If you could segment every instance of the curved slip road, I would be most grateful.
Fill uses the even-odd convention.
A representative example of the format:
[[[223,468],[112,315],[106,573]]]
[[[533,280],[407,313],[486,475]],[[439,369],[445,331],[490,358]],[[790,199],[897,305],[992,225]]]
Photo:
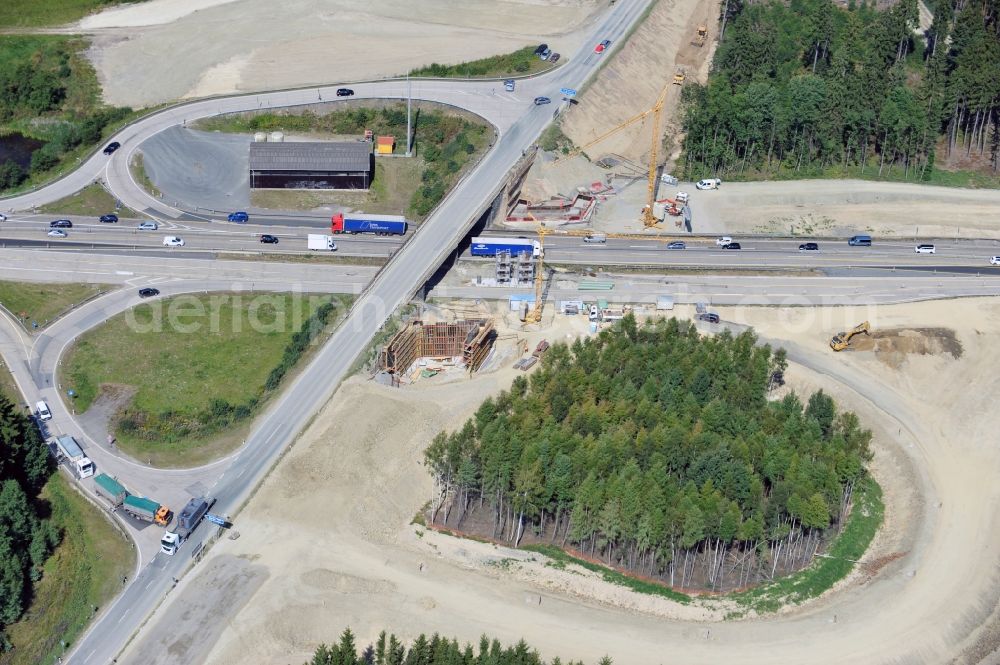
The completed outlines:
[[[490,202],[509,168],[552,119],[553,106],[532,106],[529,98],[538,92],[558,99],[558,87],[580,87],[599,60],[586,46],[562,69],[519,86],[520,98],[500,99],[487,83],[422,82],[414,85],[414,97],[459,105],[482,115],[497,126],[501,137],[479,165],[455,189],[373,282],[353,307],[351,316],[310,364],[260,420],[242,453],[236,457],[210,491],[218,498],[216,513],[235,512],[277,457],[329,397],[389,314],[411,297],[464,234],[469,221]],[[932,577],[926,583],[918,579],[918,593],[905,593],[898,580],[883,580],[843,602],[860,618],[850,630],[823,631],[830,619],[813,613],[787,621],[718,626],[717,630],[743,637],[745,646],[730,656],[746,662],[800,662],[806,653],[824,655],[815,662],[841,662],[841,656],[860,662],[931,662],[942,650],[924,646],[937,635],[912,633],[923,623],[904,623],[899,634],[885,633],[901,623],[899,617],[941,611],[935,602],[915,607],[912,603],[935,598]],[[165,128],[197,117],[271,106],[313,103],[312,96],[332,92],[331,88],[204,101],[170,109],[141,122],[120,134],[124,148],[109,160],[97,154],[79,172],[39,192],[0,202],[0,206],[23,209],[70,194],[97,176],[102,177],[127,206],[164,218],[180,219],[184,214],[151,198],[131,182],[126,163],[137,144]],[[175,557],[156,557],[82,639],[71,656],[72,663],[109,663],[190,563],[190,558],[210,532],[205,524]],[[591,37],[620,39],[647,3],[622,0],[609,11]],[[941,620],[941,631],[964,630],[983,615],[984,602],[977,598],[972,606],[948,588],[946,599],[964,615],[956,621]],[[404,97],[403,82],[355,84],[359,97]],[[663,625],[656,640],[636,639],[651,649],[645,653],[662,653],[664,639],[681,629]],[[935,538],[936,547],[928,556],[944,553],[943,565],[960,565],[964,562],[946,549],[948,534]],[[709,643],[692,650],[684,662],[719,662]],[[873,637],[886,641],[877,654],[858,652],[857,637]],[[649,622],[627,616],[618,639],[635,637],[628,625]],[[899,600],[887,603],[875,592],[887,588],[900,591]],[[961,469],[941,469],[932,476],[935,490],[947,482],[941,474]],[[983,545],[984,532],[969,541],[966,533],[960,545]],[[920,416],[896,410],[889,403],[886,410],[901,419]],[[585,641],[600,637],[596,630],[580,637]],[[882,612],[895,621],[878,621]],[[891,397],[875,394],[883,405]],[[993,582],[977,588],[995,590]]]
[[[284,449],[328,399],[389,315],[416,292],[464,235],[474,219],[492,202],[507,172],[555,116],[559,105],[535,106],[530,100],[538,93],[557,99],[560,87],[579,88],[602,61],[587,45],[564,65],[547,75],[522,82],[515,94],[502,93],[495,82],[414,81],[412,97],[452,104],[483,116],[497,127],[499,139],[478,165],[464,177],[355,302],[350,315],[311,362],[259,420],[243,448],[209,492],[218,500],[213,511],[222,514],[235,512]],[[127,207],[158,218],[181,219],[184,213],[151,198],[133,181],[127,165],[133,151],[143,141],[169,127],[215,114],[312,103],[319,97],[336,94],[334,86],[197,102],[171,108],[141,120],[113,137],[123,145],[110,159],[97,153],[73,174],[36,192],[0,202],[4,209],[25,210],[70,195],[99,176]],[[70,662],[85,664],[110,662],[190,563],[190,558],[210,532],[207,524],[198,529],[175,557],[157,556],[149,563],[73,649]],[[592,28],[591,41],[622,38],[644,10],[649,0],[623,0],[612,7]],[[406,97],[406,81],[355,84],[356,98]]]

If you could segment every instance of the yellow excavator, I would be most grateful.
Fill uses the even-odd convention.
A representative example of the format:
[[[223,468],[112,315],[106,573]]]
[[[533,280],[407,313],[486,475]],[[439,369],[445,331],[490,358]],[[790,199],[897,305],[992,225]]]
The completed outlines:
[[[830,342],[830,347],[835,351],[842,351],[848,347],[852,338],[856,335],[863,333],[867,335],[870,334],[870,326],[868,321],[864,321],[848,331],[839,333],[832,338]]]

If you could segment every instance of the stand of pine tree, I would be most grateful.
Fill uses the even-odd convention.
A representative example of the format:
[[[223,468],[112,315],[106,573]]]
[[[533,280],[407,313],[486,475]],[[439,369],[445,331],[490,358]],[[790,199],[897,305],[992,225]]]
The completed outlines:
[[[61,539],[61,533],[44,517],[48,508],[38,500],[39,493],[54,469],[46,447],[33,423],[17,406],[0,394],[0,630],[19,619],[32,596],[32,586],[41,576],[44,562]],[[8,639],[0,632],[0,652],[9,648]]]
[[[409,649],[393,634],[388,635],[383,631],[376,642],[359,652],[352,632],[348,627],[342,634],[338,644],[318,647],[312,659],[303,665],[547,665],[523,640],[514,646],[503,647],[498,640],[482,636],[476,652],[470,644],[462,646],[454,639],[449,640],[436,634],[429,638],[422,634],[414,640]],[[612,665],[611,659],[606,656],[600,659],[598,665]],[[557,657],[550,661],[550,665],[562,665],[562,660]],[[584,665],[579,662],[567,662],[566,665]]]
[[[939,148],[947,159],[970,158],[997,174],[1000,162],[1000,0],[933,0],[933,23],[922,36],[913,31],[918,27],[918,0],[903,0],[884,12],[852,0],[846,9],[831,0],[796,0],[760,3],[726,0],[723,15],[723,34],[707,86],[691,85],[684,89],[684,169],[689,178],[701,174],[770,176],[780,172],[807,175],[836,169],[881,175],[892,171],[905,179],[928,179]]]
[[[839,413],[832,399],[819,390],[804,405],[793,393],[776,402],[767,399],[772,377],[786,368],[784,352],[757,345],[753,332],[702,338],[692,324],[663,319],[640,326],[629,316],[620,325],[594,338],[553,346],[531,378],[517,377],[510,391],[485,401],[459,431],[439,434],[424,453],[436,485],[428,522],[517,545],[540,542],[573,549],[610,565],[677,588],[724,591],[746,587],[804,567],[839,530],[850,510],[854,485],[865,476],[871,437],[852,412]]]

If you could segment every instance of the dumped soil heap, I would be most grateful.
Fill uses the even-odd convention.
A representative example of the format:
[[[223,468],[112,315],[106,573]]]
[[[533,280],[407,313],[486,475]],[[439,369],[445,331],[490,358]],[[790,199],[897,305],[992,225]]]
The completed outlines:
[[[948,355],[955,359],[961,358],[963,351],[962,344],[957,338],[954,330],[943,328],[897,328],[873,330],[870,336],[857,336],[851,343],[850,350],[856,352],[873,352],[880,361],[892,367],[898,367],[911,355],[928,355],[941,356]]]

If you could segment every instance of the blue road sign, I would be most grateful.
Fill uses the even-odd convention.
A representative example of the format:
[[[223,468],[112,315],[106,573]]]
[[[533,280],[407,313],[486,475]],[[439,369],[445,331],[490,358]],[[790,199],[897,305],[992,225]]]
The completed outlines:
[[[223,527],[227,526],[226,520],[220,517],[214,515],[210,513],[206,513],[205,518],[209,521],[213,523]]]
[[[560,91],[561,94],[570,97],[576,96],[577,92],[575,89],[564,88],[561,88]]]

